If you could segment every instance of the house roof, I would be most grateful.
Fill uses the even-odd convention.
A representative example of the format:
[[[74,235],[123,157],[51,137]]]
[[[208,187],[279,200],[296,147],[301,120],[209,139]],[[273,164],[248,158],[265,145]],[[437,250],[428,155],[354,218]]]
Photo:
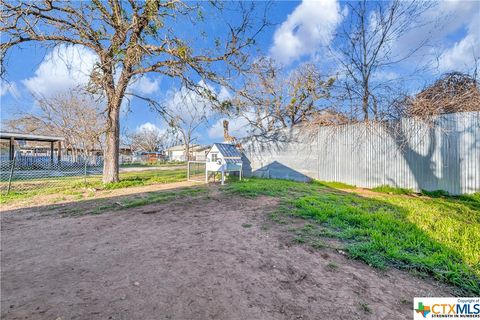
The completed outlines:
[[[190,145],[190,151],[201,151],[209,148],[209,146],[197,145]],[[185,149],[185,145],[183,144],[181,145],[176,145],[165,150],[167,151],[184,151]]]
[[[214,146],[216,146],[219,151],[224,157],[235,158],[240,158],[242,157],[240,152],[238,151],[234,145],[230,144],[219,143],[215,143]]]

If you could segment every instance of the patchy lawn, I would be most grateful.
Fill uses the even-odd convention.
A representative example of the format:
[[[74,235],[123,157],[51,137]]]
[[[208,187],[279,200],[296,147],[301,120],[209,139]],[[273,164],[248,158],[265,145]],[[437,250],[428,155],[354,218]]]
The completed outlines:
[[[103,191],[112,192],[111,197],[5,211],[1,213],[1,319],[265,319],[270,320],[305,319],[411,319],[414,296],[451,296],[452,289],[429,279],[423,279],[393,268],[386,272],[349,258],[331,243],[314,248],[301,242],[308,242],[310,237],[323,241],[328,235],[320,236],[312,232],[297,234],[297,229],[321,228],[322,222],[298,220],[302,225],[275,223],[270,216],[276,212],[278,222],[288,218],[284,210],[294,205],[294,194],[311,206],[317,194],[339,194],[347,198],[359,196],[341,193],[317,184],[301,184],[278,181],[251,180],[247,182],[231,183],[227,188],[215,186],[199,186],[161,191],[154,191],[154,185]],[[299,203],[294,217],[301,216],[303,204]],[[248,198],[231,192],[248,193]],[[258,195],[266,192],[273,197]],[[340,227],[331,232],[342,232]],[[168,185],[155,185],[158,189]],[[322,203],[330,203],[326,197]]]
[[[292,217],[297,219],[289,229],[297,243],[306,243],[318,248],[332,246],[348,253],[349,257],[361,260],[373,267],[381,269],[392,267],[405,270],[424,278],[431,278],[455,286],[460,294],[480,294],[480,194],[452,198],[438,191],[425,196],[414,195],[411,190],[382,186],[371,191],[335,182],[300,183],[282,180],[248,179],[240,182],[232,180],[223,190],[229,193],[249,197],[264,195],[281,199],[279,207],[270,216],[275,222],[289,223]],[[89,183],[90,188],[86,190],[82,181],[68,180],[68,187],[39,189],[13,193],[0,199],[6,209],[32,205],[46,205],[50,210],[60,207],[62,216],[72,216],[101,213],[168,202],[184,196],[204,196],[206,188],[193,188],[169,191],[154,192],[159,184],[181,188],[192,184],[177,182],[185,180],[185,169],[162,171],[157,170],[122,173],[120,183],[102,185],[99,177]],[[86,208],[82,205],[68,205],[68,202],[101,199],[92,208]],[[298,226],[298,218],[305,222]],[[126,196],[117,199],[121,194]]]
[[[13,184],[11,192],[7,195],[3,193],[0,196],[0,204],[8,204],[29,199],[35,197],[40,197],[55,194],[57,199],[61,199],[66,196],[75,196],[79,199],[83,198],[85,193],[92,193],[98,190],[110,190],[133,187],[146,186],[154,184],[164,184],[177,182],[186,180],[186,168],[167,170],[151,170],[120,173],[120,182],[116,183],[112,183],[104,185],[101,180],[101,176],[89,176],[86,181],[83,177],[70,177],[25,181],[18,182]]]
[[[328,246],[331,239],[340,241],[342,247],[350,257],[362,260],[371,266],[382,269],[393,267],[409,271],[428,279],[433,279],[456,286],[459,294],[480,295],[480,199],[478,195],[455,197],[436,197],[405,195],[406,189],[399,192],[384,187],[378,190],[393,194],[386,194],[357,190],[351,187],[337,184],[317,182],[307,184],[281,180],[250,179],[228,185],[229,192],[249,197],[265,195],[281,198],[281,206],[271,217],[278,222],[288,223],[288,217],[299,217],[307,221],[303,226],[289,229],[296,235],[296,242],[308,243],[316,247]]]
[[[141,167],[172,167],[181,166],[183,167],[187,165],[187,162],[173,161],[171,162],[161,162],[141,163],[137,162],[129,163],[124,163],[120,165],[120,168],[129,168],[134,167],[132,168]]]

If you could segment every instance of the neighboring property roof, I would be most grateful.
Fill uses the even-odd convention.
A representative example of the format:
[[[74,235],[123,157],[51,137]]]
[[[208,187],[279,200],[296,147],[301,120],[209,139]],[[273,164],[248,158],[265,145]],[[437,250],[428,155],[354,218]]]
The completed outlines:
[[[191,145],[190,147],[190,151],[201,151],[209,148],[209,146],[195,145]],[[168,151],[184,151],[185,149],[185,145],[181,144],[183,145],[179,145],[171,147],[165,150]]]
[[[162,155],[165,154],[161,151],[157,152],[147,151],[138,151],[134,153],[137,155]]]
[[[59,141],[63,141],[66,139],[62,137],[50,136],[39,135],[27,134],[18,133],[4,132],[0,132],[0,139],[8,139],[13,138],[16,140],[40,141],[53,142]]]
[[[204,146],[198,145],[200,146],[195,147],[194,150],[196,152],[207,150],[208,150],[212,147],[208,145]]]
[[[213,145],[218,147],[217,148],[221,154],[225,157],[234,158],[240,158],[242,157],[241,153],[237,150],[235,146],[231,144],[217,143],[216,143]]]

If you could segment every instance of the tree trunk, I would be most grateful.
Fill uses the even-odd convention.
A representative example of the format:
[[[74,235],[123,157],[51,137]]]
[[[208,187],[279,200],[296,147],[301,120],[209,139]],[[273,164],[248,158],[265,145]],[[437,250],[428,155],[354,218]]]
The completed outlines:
[[[364,120],[368,120],[369,118],[369,112],[368,108],[369,100],[369,93],[368,84],[365,84],[364,87],[364,93],[362,99],[362,110],[364,114]]]
[[[120,107],[120,103],[119,99],[114,99],[108,102],[108,114],[106,122],[106,147],[104,155],[103,183],[111,183],[119,181],[119,138],[120,126],[119,121]]]
[[[186,143],[185,142],[185,146],[186,160],[187,162],[190,161],[190,142]]]

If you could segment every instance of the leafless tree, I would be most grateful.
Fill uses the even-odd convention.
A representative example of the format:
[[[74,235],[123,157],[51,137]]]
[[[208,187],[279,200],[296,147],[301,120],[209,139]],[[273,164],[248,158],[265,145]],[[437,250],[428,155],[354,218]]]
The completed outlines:
[[[198,78],[219,83],[224,82],[230,71],[241,71],[245,62],[248,47],[254,44],[255,38],[267,24],[265,18],[265,12],[259,14],[255,3],[238,2],[234,3],[189,2],[178,0],[161,1],[157,0],[136,1],[132,0],[91,1],[12,1],[2,0],[1,23],[2,42],[0,46],[1,70],[3,76],[5,59],[10,48],[29,42],[37,42],[44,46],[66,44],[86,47],[97,55],[98,61],[91,75],[90,88],[93,92],[104,95],[106,99],[106,145],[103,178],[105,183],[118,181],[119,136],[120,132],[119,118],[121,104],[128,92],[129,83],[142,75],[153,72],[181,80],[185,85],[193,87],[202,92],[206,88],[197,86]],[[210,5],[217,10],[238,9],[234,21],[216,30],[225,30],[225,34],[213,39],[201,31],[199,25],[204,19],[204,7]],[[198,47],[192,45],[192,40],[180,36],[175,27],[181,24],[195,31],[191,35],[203,40]],[[218,72],[221,68],[227,69],[222,74]]]
[[[166,131],[162,132],[161,130],[156,127],[141,127],[132,133],[127,135],[129,143],[133,151],[139,151],[158,152],[162,150],[169,144],[170,138],[170,134]]]
[[[435,4],[431,2],[412,0],[405,1],[401,0],[371,2],[364,0],[356,2],[347,2],[348,14],[331,51],[337,59],[342,68],[339,84],[342,91],[341,97],[344,101],[352,119],[359,120],[367,120],[371,119],[382,120],[382,106],[388,108],[389,104],[388,100],[392,95],[393,90],[398,90],[398,79],[394,75],[392,79],[384,77],[391,69],[412,56],[428,43],[428,39],[419,39],[413,47],[407,49],[395,47],[400,38],[421,25],[431,23],[430,21],[420,21],[423,13]]]
[[[288,74],[275,65],[274,61],[263,57],[253,64],[250,72],[241,89],[237,90],[236,95],[231,101],[226,111],[232,116],[241,116],[248,120],[253,132],[264,133],[277,129],[290,127],[299,123],[309,121],[323,112],[330,109],[331,105],[325,103],[330,95],[330,89],[334,82],[334,78],[324,78],[313,64],[303,64]]]
[[[10,130],[31,133],[61,136],[65,138],[65,147],[71,150],[74,155],[81,154],[88,154],[93,150],[98,149],[102,149],[103,145],[105,124],[105,119],[98,101],[94,100],[91,95],[85,93],[80,90],[70,90],[72,91],[58,93],[50,97],[45,97],[37,95],[33,95],[39,110],[34,113],[30,112],[22,112],[15,118],[6,121],[6,125]]]
[[[196,92],[186,87],[182,87],[181,89],[172,91],[168,94],[165,102],[154,106],[159,115],[167,122],[173,133],[177,135],[183,143],[185,147],[185,157],[188,162],[190,155],[190,150],[197,138],[197,130],[203,125],[208,123],[208,116],[211,112],[211,101]]]

